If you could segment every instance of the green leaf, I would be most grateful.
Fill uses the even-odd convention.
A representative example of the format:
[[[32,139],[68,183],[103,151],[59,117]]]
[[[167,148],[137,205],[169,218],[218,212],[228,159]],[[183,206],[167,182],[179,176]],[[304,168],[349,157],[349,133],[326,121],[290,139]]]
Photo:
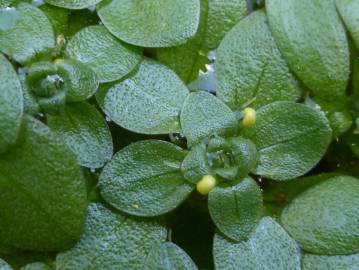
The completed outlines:
[[[194,93],[191,93],[184,102],[180,117],[183,134],[187,139],[189,145],[193,145],[199,142],[203,139],[208,138],[213,135],[225,135],[223,136],[231,135],[236,131],[237,125],[237,120],[234,114],[227,106],[214,96],[205,92],[198,92]]]
[[[93,6],[102,1],[103,0],[45,0],[46,3],[56,6],[69,9],[74,9],[74,10],[87,8]]]
[[[31,90],[26,80],[26,75],[24,74],[20,74],[19,77],[22,89],[23,101],[24,112],[31,115],[34,115],[40,111],[40,107],[36,99],[36,97],[34,93]]]
[[[57,37],[61,34],[65,35],[67,32],[69,25],[69,18],[70,14],[69,10],[49,5],[45,4],[39,7],[46,15],[51,23],[55,32],[55,34]]]
[[[206,55],[211,50],[216,49],[227,31],[231,29],[233,25],[245,16],[247,12],[246,4],[246,0],[231,0],[227,1],[217,0],[201,0],[201,4],[200,23],[196,35],[183,45],[169,48],[163,48],[156,50],[156,56],[159,61],[165,64],[175,71],[185,83],[189,83],[193,81],[198,77],[198,73],[200,69],[205,70],[205,65],[209,60]]]
[[[0,8],[5,8],[11,5],[13,1],[14,0],[0,0]]]
[[[2,259],[0,257],[0,269],[3,270],[13,270],[13,268],[6,262]]]
[[[16,142],[20,128],[23,112],[23,103],[22,90],[20,82],[16,72],[15,71],[12,66],[0,52],[0,153],[6,151],[8,147]]]
[[[272,103],[261,108],[257,111],[257,120],[255,126],[243,130],[244,136],[251,139],[256,145],[260,155],[259,163],[257,167],[254,171],[255,174],[267,177],[276,180],[285,180],[295,178],[304,174],[314,167],[324,154],[331,140],[331,131],[328,121],[322,112],[302,104],[281,101]]]
[[[0,196],[0,210],[1,214],[0,225],[0,241],[5,244],[25,250],[48,251],[55,251],[68,248],[78,240],[83,230],[83,223],[85,218],[86,196],[86,190],[83,175],[76,163],[76,158],[66,146],[47,126],[32,118],[26,118],[24,125],[23,135],[16,146],[8,153],[0,156],[0,188],[2,196]]]
[[[260,188],[253,179],[247,177],[240,182],[230,186],[226,185],[220,185],[216,187],[209,193],[208,202],[209,212],[213,221],[222,233],[233,240],[240,241],[248,238],[250,233],[255,227],[259,221],[262,214],[262,196]]]
[[[151,60],[144,60],[140,66],[139,70],[134,76],[119,83],[112,87],[106,95],[104,102],[104,110],[108,117],[116,123],[127,129],[138,133],[149,134],[163,134],[180,132],[179,117],[183,102],[189,93],[187,88],[175,74],[175,73],[163,65]]]
[[[40,262],[33,262],[35,263],[31,263],[26,265],[20,268],[22,269],[19,270],[50,270],[54,269],[52,268],[48,265],[44,263]]]
[[[281,55],[268,26],[266,16],[263,11],[257,11],[250,15],[240,22],[226,35],[218,49],[215,67],[217,79],[217,95],[222,100],[230,107],[235,110],[239,110],[249,104],[252,107],[260,107],[275,101],[283,100],[294,101],[298,99],[302,93],[298,83],[289,70],[286,63]]]
[[[1,4],[1,0],[0,2],[0,31],[2,30],[6,30],[11,28],[14,27],[15,23],[19,16],[19,12],[16,9],[12,8],[2,8]],[[6,5],[6,4],[7,3],[3,4]],[[10,5],[10,3],[7,4]]]
[[[170,143],[156,140],[148,140],[134,143],[124,148],[114,155],[113,159],[104,168],[100,176],[99,185],[102,197],[113,206],[120,210],[132,215],[141,216],[157,216],[168,212],[174,209],[192,192],[193,188],[184,178],[181,171],[181,165],[186,153],[180,148]]]
[[[204,143],[193,146],[186,156],[182,163],[181,168],[184,177],[190,182],[194,184],[201,180],[204,175],[210,174],[210,167],[208,162],[206,145]]]
[[[148,0],[144,1],[122,0],[113,0],[111,1],[104,1],[98,5],[97,12],[102,22],[109,31],[114,35],[127,43],[143,47],[169,47],[185,43],[190,38],[194,36],[198,28],[200,12],[200,0],[184,0],[180,1],[174,0]]]
[[[326,1],[318,0],[269,0],[265,2],[268,15],[269,24],[278,46],[293,72],[317,95],[321,96],[323,99],[332,100],[344,95],[349,76],[349,50],[345,30],[336,12],[334,1],[330,0]]]
[[[99,86],[99,83],[96,75],[89,66],[78,61],[71,59],[62,59],[55,62],[58,69],[59,74],[63,75],[64,83],[66,86],[66,100],[70,102],[76,102],[83,101],[89,98],[96,93]]]
[[[359,49],[359,18],[357,12],[359,9],[359,1],[357,0],[336,0],[336,5],[339,12],[346,26],[351,34],[352,37],[355,43],[357,48]]]
[[[359,183],[358,179],[347,176],[339,176],[328,180],[302,193],[296,198],[282,211],[281,220],[284,227],[289,233],[299,244],[306,251],[317,254],[328,255],[350,254],[359,251],[359,199],[357,195],[359,194]]]
[[[254,233],[253,232],[249,241],[236,243],[229,240],[218,234],[215,235],[213,252],[215,265],[215,269],[238,270],[274,270],[300,270],[300,253],[296,243],[285,231],[282,227],[277,224],[274,220],[268,217],[266,217],[261,220]]]
[[[48,59],[50,56],[49,52],[55,47],[55,39],[51,23],[43,12],[29,4],[25,3],[21,3],[16,7],[19,14],[13,26],[5,30],[0,30],[0,51],[10,56],[22,64],[26,64],[34,58],[42,58],[45,54]]]
[[[67,105],[62,113],[55,115],[48,115],[47,120],[48,126],[60,136],[58,137],[62,137],[68,146],[74,153],[77,156],[78,164],[93,169],[102,167],[105,163],[111,159],[113,151],[112,136],[105,120],[99,112],[92,106],[86,103],[79,103]]]
[[[140,51],[119,41],[109,33],[105,27],[98,25],[94,26],[91,26],[84,28],[72,37],[66,47],[66,54],[71,58],[73,58],[87,65],[93,69],[101,83],[119,80],[133,70],[141,60]]]
[[[197,270],[197,267],[189,256],[178,246],[171,242],[165,242],[158,248],[152,251],[145,264],[145,269],[152,270],[154,269],[159,270],[179,270],[177,269],[186,270]]]
[[[357,270],[359,263],[359,254],[355,254],[344,256],[325,256],[306,254],[303,258],[303,270]]]
[[[57,269],[66,270],[76,270],[95,269],[110,270],[115,268],[120,269],[143,269],[147,258],[151,251],[159,246],[166,238],[166,229],[156,222],[149,220],[136,220],[111,211],[100,204],[90,204],[88,208],[88,213],[85,231],[80,241],[71,249],[57,255],[56,264]]]

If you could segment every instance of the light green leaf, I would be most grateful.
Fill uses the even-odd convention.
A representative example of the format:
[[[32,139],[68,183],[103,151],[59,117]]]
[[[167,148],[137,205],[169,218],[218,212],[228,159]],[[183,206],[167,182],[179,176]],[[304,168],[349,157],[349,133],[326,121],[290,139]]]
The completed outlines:
[[[70,102],[76,102],[83,101],[89,98],[96,93],[99,86],[99,83],[96,75],[89,66],[78,61],[71,59],[63,59],[55,62],[58,69],[59,74],[63,77],[66,88],[66,100]]]
[[[244,136],[251,139],[256,145],[259,152],[260,158],[258,166],[254,171],[255,174],[267,177],[276,180],[285,180],[295,178],[304,174],[314,167],[324,154],[331,140],[331,131],[328,121],[323,112],[317,110],[302,104],[281,101],[272,103],[261,108],[257,112],[257,120],[255,126],[243,130]]]
[[[2,259],[0,259],[0,269],[3,270],[13,270],[13,269],[7,262]]]
[[[331,100],[344,95],[349,76],[349,50],[345,30],[336,12],[334,1],[330,0],[288,0],[284,1],[280,0],[269,0],[265,2],[268,15],[269,24],[280,50],[291,68],[297,75],[315,94],[320,96],[324,99]]]
[[[247,12],[246,4],[246,0],[229,0],[225,1],[221,0],[201,0],[201,6],[200,23],[196,35],[186,43],[176,47],[156,49],[156,56],[158,60],[173,69],[185,83],[190,83],[198,77],[198,72],[205,69],[205,64],[209,62],[206,54],[211,50],[216,49],[226,32],[231,29],[233,25],[245,16]]]
[[[326,255],[335,255],[355,253],[359,251],[359,199],[357,195],[359,194],[359,180],[355,178],[347,176],[339,176],[330,179],[302,193],[296,198],[282,211],[281,220],[284,227],[303,249],[312,253]]]
[[[19,12],[14,8],[3,8],[2,4],[0,0],[0,31],[2,30],[6,30],[11,28],[14,27],[15,23],[19,16]],[[4,3],[3,5],[10,5],[10,3]]]
[[[42,58],[45,54],[48,59],[50,56],[50,51],[55,47],[55,39],[51,23],[44,13],[40,10],[27,3],[21,3],[17,6],[18,16],[12,27],[2,30],[0,28],[0,51],[10,56],[22,64],[27,63],[34,58]]]
[[[358,49],[359,49],[359,18],[358,14],[359,6],[359,1],[357,0],[336,0],[336,5],[339,12],[346,26],[351,34],[352,37]]]
[[[213,252],[215,265],[215,269],[238,270],[290,270],[300,270],[300,253],[297,245],[293,239],[289,237],[285,230],[272,219],[268,217],[264,217],[260,222],[248,241],[236,243],[229,240],[218,234],[215,235]]]
[[[182,163],[181,168],[182,171],[185,178],[192,183],[196,184],[197,182],[201,180],[203,176],[210,173],[210,166],[208,162],[206,145],[204,144],[199,144],[192,147],[192,148],[188,153]]]
[[[40,262],[33,262],[35,263],[31,263],[26,265],[20,268],[22,269],[19,270],[52,270],[52,268],[48,265],[44,263]]]
[[[140,133],[149,134],[165,134],[169,133],[180,132],[179,117],[180,112],[185,99],[189,93],[187,88],[176,75],[176,74],[165,66],[151,60],[144,60],[141,65],[137,73],[132,77],[121,82],[110,88],[106,95],[104,102],[104,110],[108,117],[116,123],[129,130]]]
[[[359,263],[359,254],[355,254],[344,256],[325,256],[306,254],[303,258],[303,270],[357,270]]]
[[[102,1],[103,0],[45,0],[46,3],[56,6],[69,9],[74,9],[74,10],[78,9],[82,9],[87,8],[93,6]]]
[[[262,214],[262,196],[260,188],[253,179],[247,177],[240,182],[232,185],[220,185],[216,187],[209,193],[208,202],[209,212],[212,219],[221,232],[231,239],[238,241],[244,240],[248,238],[251,232],[255,227],[259,221]]]
[[[136,220],[111,211],[100,204],[90,204],[88,208],[88,213],[85,231],[80,241],[71,249],[57,255],[56,264],[57,269],[66,270],[71,270],[75,269],[80,270],[94,269],[111,270],[115,268],[120,269],[128,269],[139,270],[143,269],[147,258],[151,251],[159,246],[166,238],[166,229],[155,222],[151,220]]]
[[[158,248],[153,250],[146,262],[144,266],[146,270],[155,270],[153,269],[160,270],[197,270],[197,267],[189,256],[178,246],[171,242],[165,242]]]
[[[197,92],[195,93],[191,93],[184,102],[180,118],[183,133],[187,140],[189,145],[193,145],[199,142],[203,139],[208,138],[213,135],[231,135],[236,131],[237,125],[237,120],[234,114],[227,106],[214,96],[205,92]]]
[[[47,116],[47,125],[61,137],[62,137],[68,146],[74,153],[77,156],[78,164],[93,169],[101,167],[108,161],[111,159],[113,151],[112,136],[105,120],[99,112],[92,106],[86,103],[68,104],[60,114]]]
[[[184,0],[180,1],[174,0],[148,0],[144,1],[122,0],[113,0],[111,1],[105,1],[99,4],[97,12],[102,22],[109,31],[114,35],[127,43],[143,47],[169,47],[185,43],[190,38],[194,36],[198,28],[200,12],[200,0]]]
[[[8,147],[16,142],[20,128],[22,120],[23,110],[23,103],[22,90],[20,82],[16,72],[15,71],[12,66],[0,52],[0,153],[6,151]]]
[[[26,250],[47,251],[55,251],[68,248],[78,240],[83,230],[83,223],[85,218],[86,196],[86,189],[81,169],[77,166],[75,157],[62,141],[46,126],[37,120],[27,117],[24,125],[23,135],[17,145],[8,153],[0,156],[0,188],[2,196],[0,196],[0,210],[1,214],[0,225],[0,241],[8,245]]]
[[[84,28],[73,37],[70,40],[66,47],[66,54],[71,58],[73,58],[87,65],[93,69],[101,83],[119,80],[133,70],[140,61],[141,57],[138,49],[129,46],[119,41],[109,33],[105,27],[98,25],[94,26],[91,26]]]
[[[141,216],[157,216],[169,212],[178,206],[192,192],[193,188],[184,178],[181,171],[181,165],[186,153],[180,148],[171,143],[155,140],[148,140],[134,143],[120,150],[105,167],[100,175],[99,184],[102,197],[113,206],[120,210],[132,215]]]
[[[295,101],[301,96],[301,90],[298,83],[290,71],[281,55],[268,26],[266,16],[263,11],[257,11],[250,15],[240,22],[226,35],[218,49],[215,65],[217,80],[217,95],[222,100],[230,107],[235,110],[239,110],[248,104],[252,107],[260,107],[275,101],[284,100]]]

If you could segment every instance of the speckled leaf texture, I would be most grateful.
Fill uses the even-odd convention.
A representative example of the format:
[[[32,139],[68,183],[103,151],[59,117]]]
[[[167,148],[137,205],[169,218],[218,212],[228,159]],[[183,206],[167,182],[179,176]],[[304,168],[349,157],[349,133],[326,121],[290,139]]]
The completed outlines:
[[[174,72],[165,66],[154,61],[145,59],[141,64],[138,71],[134,76],[119,83],[110,88],[107,93],[104,100],[104,111],[110,119],[124,128],[138,133],[149,134],[164,134],[178,132],[180,131],[179,116],[183,103],[189,92],[187,88]]]
[[[348,44],[344,28],[335,9],[335,5],[333,0],[267,0],[266,7],[270,28],[282,53],[292,70],[304,83],[311,90],[316,94],[327,100],[331,100],[344,95],[349,76],[349,55]]]
[[[232,27],[234,25],[246,15],[247,11],[246,0],[201,0],[201,10],[199,26],[195,36],[183,45],[169,48],[163,48],[156,50],[156,56],[159,61],[165,64],[175,71],[185,83],[189,83],[197,79],[199,70],[205,68],[204,64],[208,63],[207,54],[210,50],[216,49],[224,36]]]
[[[133,215],[140,216],[154,216],[166,213],[178,206],[191,192],[194,188],[184,178],[181,171],[181,165],[185,155],[185,151],[173,144],[164,141],[154,140],[147,140],[134,143],[120,150],[105,167],[100,176],[99,185],[102,197],[109,203],[120,210]]]
[[[139,55],[140,50],[123,43],[110,34],[104,26],[97,25],[95,26],[89,26],[76,33],[70,40],[66,47],[66,54],[71,58],[73,58],[87,65],[92,69],[93,69],[101,83],[119,80],[130,72],[135,68],[142,58],[140,54]]]
[[[49,127],[59,135],[59,137],[62,137],[70,149],[76,154],[79,165],[94,169],[102,167],[107,162],[111,159],[113,151],[113,147],[111,134],[107,124],[104,118],[96,109],[96,108],[86,103],[77,103],[73,104],[67,105],[61,113],[57,115],[47,115],[47,123]]]
[[[303,256],[302,269],[305,270],[357,270],[359,265],[359,254],[346,255],[338,256],[332,256],[316,255],[308,254]]]
[[[233,112],[220,100],[213,95],[206,92],[196,92],[189,95],[185,101],[181,113],[180,120],[184,136],[186,137],[189,145],[193,145],[200,142],[203,138],[208,138],[212,135],[231,135],[236,131],[237,125],[237,120]]]
[[[169,47],[185,43],[190,38],[194,36],[198,28],[200,13],[200,0],[144,0],[105,0],[98,5],[97,13],[105,27],[114,35],[127,43],[143,47]]]
[[[56,63],[59,73],[63,77],[66,90],[66,100],[70,102],[76,102],[83,101],[89,98],[96,93],[99,86],[99,82],[96,75],[92,69],[88,66],[76,60],[70,59],[63,59]]]
[[[359,14],[358,16],[359,8],[359,0],[336,0],[336,2],[337,8],[340,14],[354,41],[358,49],[359,49]]]
[[[283,100],[296,101],[301,95],[301,90],[298,83],[290,71],[277,46],[269,29],[264,11],[257,11],[248,16],[237,24],[225,37],[218,48],[215,66],[217,81],[217,96],[234,110],[239,110],[244,106],[250,104],[251,107],[260,107],[275,101]]]
[[[56,256],[56,265],[57,269],[66,270],[72,270],[103,269],[101,270],[124,269],[139,270],[144,269],[146,259],[152,250],[157,248],[160,244],[166,240],[166,229],[154,221],[149,220],[143,221],[133,219],[111,211],[107,209],[102,205],[97,203],[89,204],[85,232],[80,241],[71,249]]]
[[[224,269],[229,270],[290,270],[300,270],[300,253],[297,245],[293,239],[287,234],[283,228],[272,219],[268,217],[264,217],[260,222],[256,229],[248,241],[236,243],[229,240],[218,234],[215,235],[213,252],[215,265],[215,270],[220,270]]]
[[[196,270],[198,269],[192,260],[180,247],[175,244],[171,242],[165,242],[158,248],[153,250],[151,254],[145,264],[143,269],[150,270]]]
[[[3,270],[13,270],[13,269],[8,263],[1,259],[0,260],[0,269]]]
[[[358,196],[359,192],[359,180],[355,178],[347,176],[339,176],[330,179],[302,193],[289,204],[283,211],[281,217],[281,221],[284,227],[303,249],[312,253],[326,255],[338,255],[354,253],[359,251],[359,200]]]
[[[261,108],[257,111],[257,120],[255,125],[251,128],[244,130],[244,135],[255,143],[259,152],[259,164],[253,173],[276,180],[285,180],[294,178],[303,175],[315,166],[325,153],[328,146],[331,140],[331,131],[328,121],[323,112],[317,110],[303,104],[282,101],[278,101],[265,106]]]
[[[13,26],[5,30],[0,30],[0,51],[7,55],[11,56],[13,58],[18,62],[24,64],[37,57],[40,57],[48,52],[55,47],[55,38],[51,23],[44,13],[36,7],[26,3],[21,3],[16,7],[19,14]]]
[[[262,195],[259,187],[254,180],[248,177],[239,182],[231,186],[225,185],[216,187],[209,193],[208,202],[209,213],[210,213],[212,219],[221,232],[230,238],[236,241],[246,240],[259,221],[262,214]]]
[[[74,10],[78,9],[82,9],[90,7],[95,5],[100,2],[102,1],[100,0],[43,0],[47,3],[56,6],[69,9],[74,9]]]
[[[0,188],[1,192],[0,201],[0,210],[2,217],[0,221],[0,241],[5,244],[22,249],[40,251],[54,251],[66,249],[73,245],[80,237],[83,231],[83,225],[85,217],[86,199],[86,193],[85,184],[81,169],[77,165],[75,157],[62,141],[46,126],[37,120],[27,117],[24,126],[24,133],[22,138],[10,152],[0,157]]]
[[[17,74],[8,60],[0,53],[0,153],[6,151],[9,145],[15,144],[19,132],[22,119],[23,111],[23,101],[22,90],[20,82]]]

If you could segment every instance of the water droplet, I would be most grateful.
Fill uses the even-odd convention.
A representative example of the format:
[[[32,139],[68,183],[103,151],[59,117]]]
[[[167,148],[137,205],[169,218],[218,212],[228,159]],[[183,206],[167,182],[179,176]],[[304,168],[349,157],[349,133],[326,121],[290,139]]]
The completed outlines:
[[[33,6],[38,7],[44,4],[44,1],[42,0],[33,0],[32,3]]]
[[[89,5],[87,8],[90,12],[94,12],[96,9],[96,5],[92,4],[93,5]]]
[[[94,168],[90,168],[91,173],[95,173],[96,169]]]
[[[105,118],[107,122],[111,122],[111,120],[107,115]]]
[[[24,67],[25,68],[20,68],[22,67],[18,68],[18,71],[19,75],[26,75],[28,70],[28,69]]]

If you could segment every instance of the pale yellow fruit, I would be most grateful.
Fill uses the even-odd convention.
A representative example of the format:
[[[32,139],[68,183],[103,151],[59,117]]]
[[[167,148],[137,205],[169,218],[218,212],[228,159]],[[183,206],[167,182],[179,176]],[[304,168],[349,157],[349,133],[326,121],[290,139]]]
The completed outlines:
[[[200,194],[205,195],[207,195],[216,185],[216,179],[214,176],[210,175],[205,175],[197,184],[197,190]]]
[[[243,110],[244,117],[243,115],[243,125],[246,127],[251,127],[255,124],[256,120],[256,111],[252,108],[248,107]]]

